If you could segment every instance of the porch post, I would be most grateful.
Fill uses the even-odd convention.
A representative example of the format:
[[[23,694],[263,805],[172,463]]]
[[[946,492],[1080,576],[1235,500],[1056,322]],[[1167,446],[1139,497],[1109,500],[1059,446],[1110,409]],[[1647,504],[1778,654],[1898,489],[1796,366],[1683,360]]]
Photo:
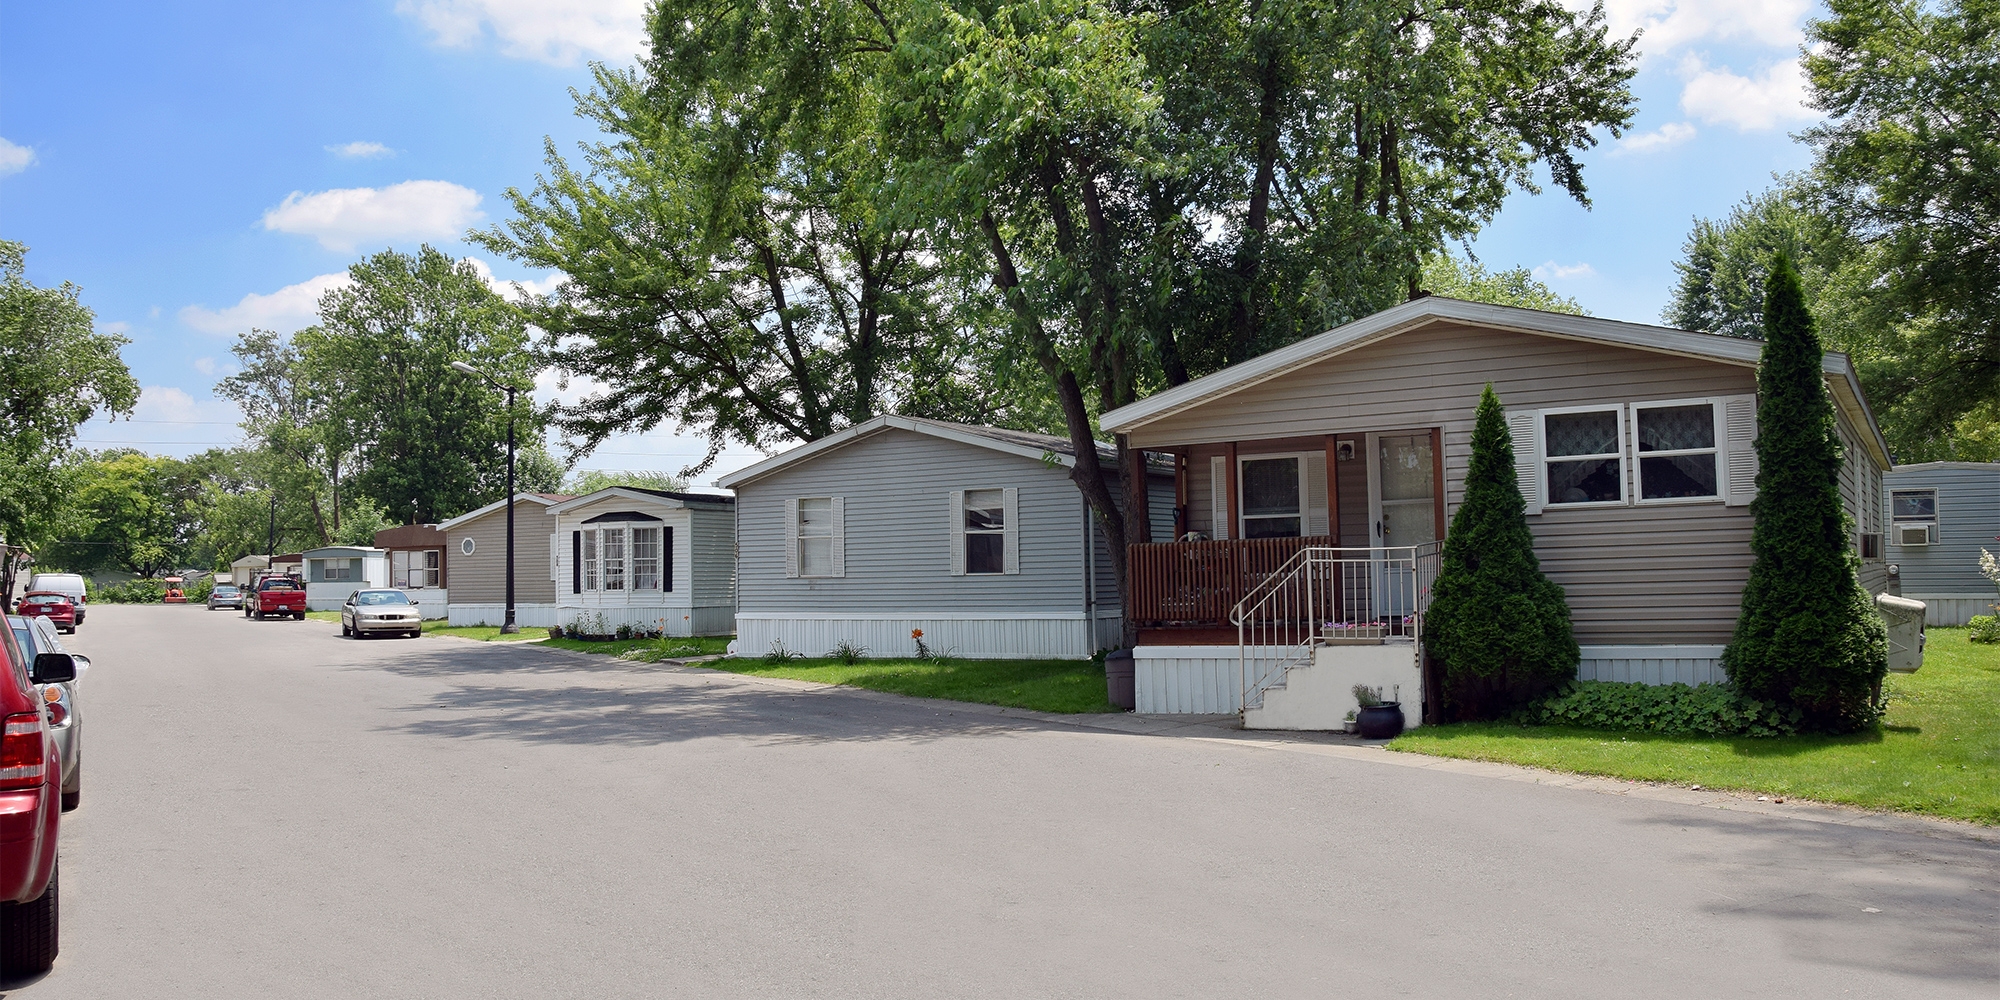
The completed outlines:
[[[1430,430],[1430,434],[1433,456],[1435,527],[1435,536],[1440,542],[1444,539],[1447,531],[1445,466],[1441,428],[1434,427]]]
[[[1190,530],[1187,522],[1189,490],[1188,477],[1188,457],[1186,447],[1174,450],[1174,484],[1175,488],[1174,533],[1172,541],[1179,542]]]
[[[1226,469],[1227,521],[1231,538],[1240,537],[1239,498],[1238,450],[1237,443],[1232,441],[1226,445]]]
[[[1326,493],[1328,509],[1328,533],[1334,540],[1334,547],[1338,548],[1341,544],[1340,531],[1339,503],[1337,465],[1337,435],[1327,434],[1324,438],[1324,466],[1326,478]]]

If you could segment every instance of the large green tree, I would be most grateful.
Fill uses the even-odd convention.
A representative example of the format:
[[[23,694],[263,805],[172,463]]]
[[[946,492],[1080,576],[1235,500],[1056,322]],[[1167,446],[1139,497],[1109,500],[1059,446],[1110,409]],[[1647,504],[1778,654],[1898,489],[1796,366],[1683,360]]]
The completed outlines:
[[[105,413],[129,415],[139,398],[139,387],[119,355],[125,338],[95,330],[93,312],[80,302],[81,290],[69,281],[47,289],[25,279],[25,245],[0,239],[0,538],[10,545],[35,550],[75,530],[68,499],[72,487],[63,458],[79,427],[92,416]],[[1,560],[0,577],[11,583],[13,560]]]
[[[2000,5],[1990,0],[1828,0],[1829,16],[1811,23],[1804,61],[1814,102],[1827,119],[1804,134],[1818,156],[1814,168],[1828,211],[1866,245],[1875,279],[1870,290],[1871,317],[1888,340],[1883,353],[1889,363],[1873,373],[1869,388],[1876,404],[1893,410],[1903,457],[1953,457],[1947,454],[1911,455],[1911,444],[1987,434],[2000,419],[2000,220],[2000,50]]]
[[[1426,259],[1420,271],[1420,283],[1424,292],[1464,300],[1578,315],[1587,313],[1574,298],[1560,295],[1535,276],[1531,270],[1522,266],[1496,271],[1490,270],[1475,259],[1450,253],[1438,253]]]
[[[46,562],[82,572],[116,569],[146,578],[184,567],[202,530],[205,471],[199,463],[129,451],[74,455],[75,474],[73,536],[50,545]]]
[[[1822,351],[1796,269],[1782,253],[1771,266],[1764,309],[1765,344],[1758,371],[1757,497],[1752,501],[1752,563],[1734,633],[1722,661],[1734,686],[1751,697],[1774,699],[1799,706],[1813,727],[1845,732],[1874,718],[1873,695],[1887,669],[1886,629],[1857,577],[1858,561],[1851,549],[1852,525],[1840,497],[1839,478],[1843,455],[1833,405],[1823,377]]]
[[[530,394],[535,367],[527,351],[527,326],[521,312],[492,290],[476,268],[425,245],[414,255],[385,250],[349,267],[350,284],[326,292],[319,305],[320,323],[294,334],[298,383],[314,410],[313,428],[329,457],[350,450],[356,457],[350,487],[396,519],[424,523],[456,515],[504,496],[508,418],[505,394],[483,380],[452,369],[452,362],[467,361],[498,381],[519,387],[514,414],[518,449],[539,446],[544,418]],[[631,371],[633,381],[656,377],[652,372]]]

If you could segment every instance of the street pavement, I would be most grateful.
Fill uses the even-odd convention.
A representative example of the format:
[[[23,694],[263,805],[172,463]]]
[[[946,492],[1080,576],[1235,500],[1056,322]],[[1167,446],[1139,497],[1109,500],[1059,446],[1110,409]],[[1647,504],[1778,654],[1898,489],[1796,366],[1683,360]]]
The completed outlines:
[[[87,722],[83,806],[63,821],[62,957],[43,979],[0,987],[0,995],[37,998],[432,997],[1984,997],[2000,996],[2000,849],[1991,832],[1913,820],[1847,822],[1826,809],[1786,814],[1514,779],[1499,768],[1400,767],[1386,751],[1113,718],[1086,726],[980,708],[460,640],[342,640],[329,622],[258,622],[198,608],[94,606],[73,647],[95,658],[80,695]]]

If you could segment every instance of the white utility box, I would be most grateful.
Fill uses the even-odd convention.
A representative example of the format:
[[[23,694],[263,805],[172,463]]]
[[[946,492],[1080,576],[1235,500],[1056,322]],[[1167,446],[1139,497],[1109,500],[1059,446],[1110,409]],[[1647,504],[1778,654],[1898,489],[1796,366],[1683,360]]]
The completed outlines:
[[[1898,673],[1914,673],[1920,668],[1922,661],[1926,607],[1924,602],[1885,594],[1875,597],[1875,602],[1887,625],[1888,637],[1888,670]]]

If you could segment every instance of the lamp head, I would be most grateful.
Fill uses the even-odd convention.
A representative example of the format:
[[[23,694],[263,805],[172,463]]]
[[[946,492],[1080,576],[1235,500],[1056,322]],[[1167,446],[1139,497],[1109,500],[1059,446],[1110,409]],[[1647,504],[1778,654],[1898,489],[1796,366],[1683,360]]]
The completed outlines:
[[[482,373],[477,369],[468,363],[461,360],[451,362],[449,366],[461,372],[478,377],[483,377]]]

